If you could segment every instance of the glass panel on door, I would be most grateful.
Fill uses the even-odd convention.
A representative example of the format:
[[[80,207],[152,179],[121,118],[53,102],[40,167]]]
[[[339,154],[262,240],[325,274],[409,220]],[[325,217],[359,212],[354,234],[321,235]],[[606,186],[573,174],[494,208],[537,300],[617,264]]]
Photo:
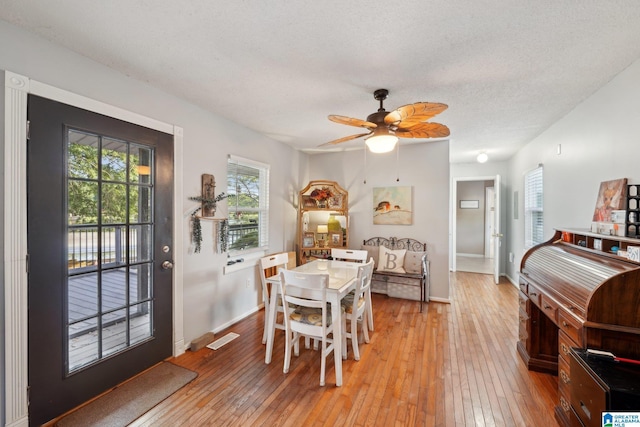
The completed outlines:
[[[67,343],[66,360],[66,376],[151,338],[153,333],[152,315],[153,311],[153,210],[153,148],[70,128],[67,133],[67,241],[66,328]]]

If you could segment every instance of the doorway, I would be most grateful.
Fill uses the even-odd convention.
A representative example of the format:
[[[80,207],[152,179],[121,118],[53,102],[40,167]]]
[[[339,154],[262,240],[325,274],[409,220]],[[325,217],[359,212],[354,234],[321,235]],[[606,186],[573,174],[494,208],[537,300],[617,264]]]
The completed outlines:
[[[499,200],[500,176],[486,176],[482,177],[455,178],[452,187],[452,271],[462,271],[494,275],[496,284],[498,283],[500,270],[500,251]]]
[[[27,145],[27,241],[29,252],[28,295],[28,378],[30,391],[29,418],[30,425],[39,425],[54,418],[172,355],[172,304],[173,280],[170,261],[173,244],[173,136],[164,133],[29,94],[30,138]]]

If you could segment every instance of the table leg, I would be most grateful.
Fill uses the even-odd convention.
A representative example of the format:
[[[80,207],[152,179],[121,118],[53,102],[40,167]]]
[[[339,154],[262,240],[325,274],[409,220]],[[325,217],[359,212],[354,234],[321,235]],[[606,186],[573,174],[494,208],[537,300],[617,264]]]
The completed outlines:
[[[342,327],[340,299],[338,293],[332,293],[330,302],[331,304],[333,333],[334,353],[336,380],[336,386],[342,386]]]
[[[265,359],[265,364],[270,364],[272,357],[273,347],[275,331],[275,326],[277,311],[277,299],[279,296],[278,287],[279,289],[279,284],[274,283],[271,287],[271,291],[269,307],[264,308],[269,310],[265,314],[267,317],[267,337]]]

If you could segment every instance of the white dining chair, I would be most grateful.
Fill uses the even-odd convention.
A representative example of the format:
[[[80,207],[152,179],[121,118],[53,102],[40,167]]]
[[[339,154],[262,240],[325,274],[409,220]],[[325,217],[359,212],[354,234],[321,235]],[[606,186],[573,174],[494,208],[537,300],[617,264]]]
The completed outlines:
[[[333,248],[331,250],[331,256],[334,260],[338,260],[355,262],[366,263],[367,261],[368,252],[365,250],[343,249]]]
[[[369,252],[365,250],[345,249],[331,248],[331,257],[335,260],[354,262],[362,263],[366,263]],[[368,327],[370,331],[374,331],[374,323],[372,307],[371,289],[368,287],[366,299],[368,322]],[[370,274],[369,281],[372,279]],[[372,256],[370,260],[373,260]]]
[[[362,330],[365,342],[369,344],[369,336],[367,302],[367,296],[370,289],[372,273],[373,271],[374,261],[372,257],[369,262],[358,267],[358,274],[356,280],[356,287],[355,292],[350,293],[345,296],[342,301],[342,305],[344,309],[343,319],[343,359],[347,359],[347,339],[351,339],[355,360],[360,360],[358,337],[358,322],[362,324]]]
[[[285,330],[285,354],[283,372],[288,373],[290,367],[292,348],[295,355],[299,356],[299,340],[301,336],[318,339],[320,345],[321,361],[320,386],[325,386],[326,359],[334,350],[333,336],[329,338],[332,333],[332,321],[341,322],[342,319],[331,319],[331,310],[327,302],[326,291],[329,281],[329,274],[302,273],[283,269],[280,273],[280,290],[283,307],[288,307],[284,320]]]
[[[267,319],[269,319],[270,310],[274,309],[277,310],[275,317],[275,328],[284,330],[284,323],[278,323],[278,313],[284,313],[281,303],[281,300],[277,300],[276,307],[270,307],[270,295],[269,284],[271,284],[271,292],[275,291],[274,286],[278,286],[279,274],[281,270],[287,269],[288,259],[288,253],[284,252],[263,257],[259,261],[260,276],[263,290],[263,298],[265,310],[264,321],[264,326],[262,342],[265,345],[267,338],[267,334],[268,324]]]

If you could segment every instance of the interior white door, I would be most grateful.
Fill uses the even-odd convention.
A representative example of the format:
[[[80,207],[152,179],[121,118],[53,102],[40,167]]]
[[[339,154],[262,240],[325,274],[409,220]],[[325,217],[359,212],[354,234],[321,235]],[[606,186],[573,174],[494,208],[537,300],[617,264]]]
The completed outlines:
[[[493,238],[495,223],[495,202],[494,187],[485,187],[485,243],[484,254],[485,258],[494,259],[494,249]]]
[[[495,205],[494,214],[493,240],[494,248],[494,281],[497,285],[499,283],[501,255],[501,242],[503,235],[500,228],[501,206],[500,202],[501,188],[501,184],[500,175],[496,175],[494,182],[494,192],[495,198],[494,207]]]

